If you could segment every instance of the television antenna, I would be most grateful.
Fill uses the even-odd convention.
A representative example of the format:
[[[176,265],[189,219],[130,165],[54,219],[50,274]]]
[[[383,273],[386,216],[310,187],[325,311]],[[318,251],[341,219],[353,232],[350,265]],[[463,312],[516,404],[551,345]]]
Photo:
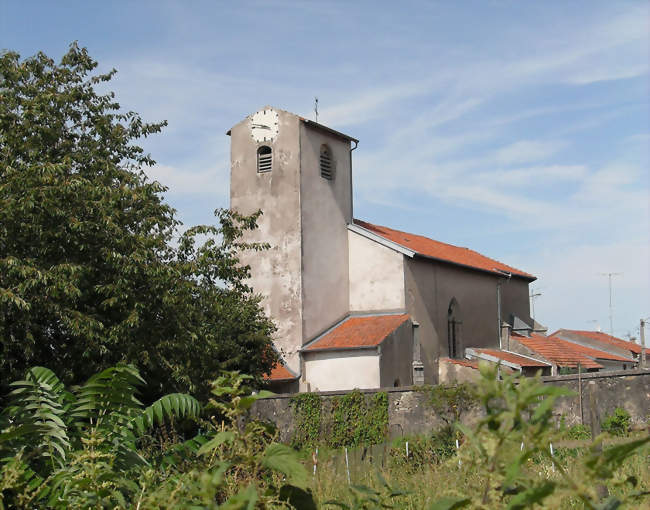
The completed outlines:
[[[541,296],[543,294],[539,292],[535,292],[535,289],[531,289],[529,296],[531,304],[531,316],[533,320],[534,321],[535,321],[535,317],[534,304],[536,298]]]
[[[608,273],[600,273],[600,275],[608,277],[609,295],[609,311],[610,331],[610,335],[614,336],[613,335],[613,317],[612,294],[612,277],[624,274],[620,272],[610,272]]]
[[[315,118],[315,122],[318,123],[318,97],[314,97],[314,108]]]

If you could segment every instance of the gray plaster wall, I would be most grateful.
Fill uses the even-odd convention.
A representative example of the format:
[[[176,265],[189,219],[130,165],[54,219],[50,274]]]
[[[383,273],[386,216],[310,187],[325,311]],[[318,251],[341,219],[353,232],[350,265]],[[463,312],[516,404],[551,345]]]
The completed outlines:
[[[532,325],[533,322],[530,316],[530,303],[529,280],[514,276],[507,280],[502,280],[501,290],[502,312],[502,320],[509,321],[512,313],[528,324]]]
[[[459,352],[468,347],[498,347],[497,301],[496,294],[497,276],[424,258],[416,257],[412,259],[405,258],[405,278],[407,310],[420,325],[419,336],[426,384],[437,383],[438,372],[437,359],[442,356],[449,356],[447,330],[448,308],[453,297],[457,300],[462,323],[460,333]],[[502,305],[502,317],[507,316],[509,307]],[[527,303],[529,298],[527,292],[525,297],[519,297]]]
[[[405,386],[413,385],[412,376],[413,346],[413,326],[411,321],[407,320],[388,336],[380,345],[380,387]]]
[[[633,425],[647,425],[650,418],[650,370],[629,370],[627,371],[615,371],[598,372],[583,374],[579,377],[575,374],[541,378],[547,383],[563,387],[575,392],[573,396],[561,397],[558,401],[553,411],[558,418],[564,417],[568,426],[581,423],[580,398],[580,386],[582,386],[582,421],[586,424],[590,424],[590,393],[593,393],[593,400],[596,404],[597,413],[601,421],[608,415],[612,414],[617,407],[621,407],[630,413]]]
[[[303,341],[307,342],[345,316],[349,310],[348,238],[347,225],[352,219],[352,208],[350,154],[350,142],[300,122],[300,220],[302,231],[302,259]],[[320,151],[322,143],[329,146],[335,166],[335,176],[332,181],[320,176]]]
[[[647,425],[650,415],[650,370],[637,370],[633,371],[583,374],[579,382],[577,375],[545,377],[541,379],[546,383],[567,388],[574,392],[573,396],[559,398],[553,413],[559,421],[562,417],[570,425],[580,422],[579,384],[582,384],[582,392],[584,423],[589,425],[589,393],[594,391],[594,398],[601,421],[617,407],[623,407],[629,412],[635,425]],[[412,388],[389,388],[381,390],[368,390],[362,392],[369,394],[379,391],[387,391],[389,404],[388,412],[389,432],[392,437],[407,435],[425,434],[444,426],[451,417],[438,416],[428,403],[429,396],[426,392]],[[294,432],[294,416],[290,404],[291,395],[279,395],[257,401],[251,409],[250,418],[266,420],[276,423],[282,441],[289,442]],[[471,425],[481,416],[481,411],[474,406],[461,413],[461,422]],[[319,394],[323,397],[323,413],[331,412],[331,401],[334,396],[343,394],[347,392],[327,392]]]
[[[257,173],[257,149],[260,145],[251,138],[249,120],[245,119],[231,129],[231,169],[230,208],[244,214],[250,214],[260,209],[263,213],[257,230],[246,235],[245,240],[267,242],[272,246],[269,250],[261,252],[243,252],[240,256],[240,262],[251,265],[251,276],[250,283],[256,292],[262,294],[265,313],[274,319],[278,328],[275,337],[275,343],[284,353],[285,360],[290,368],[296,372],[300,372],[299,350],[302,344],[301,235],[300,192],[300,120],[295,115],[278,110],[279,134],[272,143],[267,143],[273,150],[272,172]]]

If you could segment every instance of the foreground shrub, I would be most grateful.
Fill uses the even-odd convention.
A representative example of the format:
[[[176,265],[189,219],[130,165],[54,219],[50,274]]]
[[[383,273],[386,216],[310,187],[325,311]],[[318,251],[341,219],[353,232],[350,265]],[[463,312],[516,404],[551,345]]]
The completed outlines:
[[[241,418],[254,401],[271,394],[267,391],[252,395],[244,383],[253,378],[229,371],[212,384],[213,398],[204,410],[192,396],[179,394],[166,395],[145,409],[136,397],[136,391],[144,382],[135,367],[120,365],[100,372],[82,386],[68,391],[51,370],[39,367],[29,370],[24,380],[12,383],[9,404],[0,414],[0,508],[117,508],[136,507],[140,509],[177,508],[213,509],[222,508],[266,508],[274,505],[287,506],[290,501],[312,500],[306,489],[308,477],[295,452],[286,446],[275,442],[276,432],[272,426],[256,422],[241,425]],[[142,449],[146,432],[175,418],[190,418],[198,421],[205,432],[186,441],[167,446],[165,453],[145,456],[150,447]],[[207,420],[201,418],[202,411],[211,413]]]
[[[630,429],[631,416],[627,411],[619,407],[617,407],[612,414],[605,418],[602,423],[602,429],[612,435],[622,437],[626,437]]]

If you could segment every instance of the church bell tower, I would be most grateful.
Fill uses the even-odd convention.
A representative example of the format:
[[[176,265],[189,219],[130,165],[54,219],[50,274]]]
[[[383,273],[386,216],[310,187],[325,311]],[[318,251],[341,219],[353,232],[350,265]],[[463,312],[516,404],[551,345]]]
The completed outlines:
[[[347,225],[352,222],[352,196],[351,151],[357,140],[324,126],[291,113],[267,106],[236,124],[229,132],[231,139],[231,162],[230,207],[244,215],[262,209],[258,230],[247,235],[246,241],[267,242],[271,247],[268,251],[243,253],[240,261],[251,266],[251,285],[255,292],[262,295],[265,312],[273,319],[278,328],[274,340],[286,363],[296,373],[301,373],[300,349],[305,343],[333,325],[349,312],[348,234]]]

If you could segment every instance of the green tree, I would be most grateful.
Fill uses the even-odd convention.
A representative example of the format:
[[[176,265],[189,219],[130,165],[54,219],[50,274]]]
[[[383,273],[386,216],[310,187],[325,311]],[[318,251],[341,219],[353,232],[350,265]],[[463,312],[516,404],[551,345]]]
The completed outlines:
[[[249,269],[238,264],[237,253],[243,249],[264,249],[264,245],[241,243],[242,232],[256,227],[257,214],[247,218],[226,210],[215,211],[220,225],[193,227],[176,239],[180,226],[173,209],[162,200],[163,185],[149,181],[142,170],[155,162],[134,141],[160,131],[165,123],[146,124],[135,112],[123,112],[113,93],[99,94],[95,86],[111,80],[116,70],[101,75],[93,72],[98,63],[74,43],[58,64],[42,53],[24,60],[15,52],[0,54],[0,385],[19,377],[33,364],[54,367],[66,384],[81,382],[98,371],[123,361],[135,364],[153,386],[151,397],[172,391],[190,391],[200,396],[208,394],[208,383],[220,369],[237,369],[258,376],[268,371],[276,358],[271,346],[272,323],[262,313],[258,300],[244,283]]]

